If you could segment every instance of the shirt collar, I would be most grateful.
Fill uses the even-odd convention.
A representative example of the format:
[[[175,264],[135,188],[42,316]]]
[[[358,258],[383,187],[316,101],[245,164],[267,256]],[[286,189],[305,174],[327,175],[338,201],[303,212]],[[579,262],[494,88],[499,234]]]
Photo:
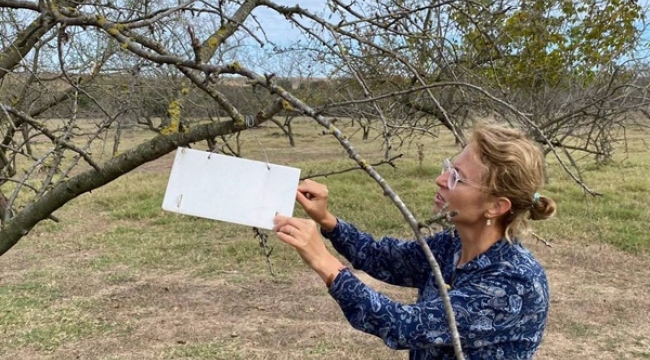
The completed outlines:
[[[485,268],[493,263],[501,261],[503,257],[503,252],[507,250],[517,242],[510,243],[504,237],[491,246],[489,249],[467,263],[458,268],[464,271],[472,271]],[[457,263],[460,256],[461,247],[459,238],[457,233],[455,233],[458,246],[454,255],[454,263]]]

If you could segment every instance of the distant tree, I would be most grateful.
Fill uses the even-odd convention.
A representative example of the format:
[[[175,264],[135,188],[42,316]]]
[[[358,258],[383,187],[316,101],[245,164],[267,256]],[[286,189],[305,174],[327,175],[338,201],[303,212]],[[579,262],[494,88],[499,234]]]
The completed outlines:
[[[622,129],[645,117],[648,102],[647,85],[638,65],[646,63],[644,50],[648,45],[642,40],[647,10],[634,1],[583,1],[561,0],[505,1],[458,1],[434,3],[418,0],[396,1],[387,0],[370,3],[354,2],[350,6],[332,5],[345,21],[328,23],[313,19],[326,29],[321,36],[327,50],[324,57],[334,68],[336,73],[352,81],[349,100],[322,107],[329,112],[333,106],[355,108],[358,117],[382,128],[386,140],[407,138],[416,133],[434,135],[440,126],[451,132],[463,143],[463,130],[470,121],[478,117],[493,117],[527,129],[547,151],[556,150],[565,160],[567,169],[579,181],[574,153],[588,153],[599,161],[611,158],[612,143],[621,140]]]

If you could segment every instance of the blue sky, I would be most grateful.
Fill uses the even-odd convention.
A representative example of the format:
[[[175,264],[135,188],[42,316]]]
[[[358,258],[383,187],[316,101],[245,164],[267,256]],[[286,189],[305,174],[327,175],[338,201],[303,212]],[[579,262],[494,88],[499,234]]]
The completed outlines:
[[[276,12],[265,7],[259,7],[252,13],[257,16],[271,41],[278,44],[294,42],[302,37],[301,32],[292,27],[290,22]],[[328,10],[325,0],[303,0],[299,1],[293,0],[276,0],[275,3],[280,5],[291,6],[300,5],[300,7],[306,9],[315,14],[321,15]]]
[[[267,46],[260,53],[260,48],[256,41],[251,39],[245,43],[250,44],[249,50],[258,55],[263,53],[261,61],[257,55],[258,61],[252,61],[245,53],[236,55],[238,59],[257,72],[262,73],[272,72],[280,76],[323,76],[325,67],[317,67],[312,61],[310,67],[306,62],[297,62],[290,56],[286,57],[268,52],[272,49]],[[305,35],[283,16],[271,9],[264,7],[258,7],[252,13],[261,24],[267,38],[276,46],[283,47],[294,45],[300,40],[303,46],[308,43]],[[292,7],[297,5],[320,17],[328,19],[329,9],[325,0],[275,0],[275,4]],[[308,26],[312,25],[308,19],[297,17],[298,21]],[[250,19],[247,23],[250,30],[257,25]],[[257,32],[258,36],[262,39],[262,34]]]

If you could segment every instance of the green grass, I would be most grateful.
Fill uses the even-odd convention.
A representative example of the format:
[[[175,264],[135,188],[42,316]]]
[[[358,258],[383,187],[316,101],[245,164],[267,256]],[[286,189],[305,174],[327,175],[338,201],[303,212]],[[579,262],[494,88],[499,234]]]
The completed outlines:
[[[238,341],[236,337],[232,337],[234,338],[204,343],[180,344],[176,345],[165,350],[163,359],[211,359],[234,360],[242,360],[247,358],[240,354],[241,350],[238,345]]]
[[[111,324],[99,318],[90,318],[82,314],[79,310],[69,308],[57,311],[47,324],[42,323],[32,328],[24,335],[23,339],[26,345],[33,346],[42,351],[51,351],[68,342],[72,342],[93,336],[102,335],[107,335],[113,332],[116,327],[116,324]]]
[[[94,316],[94,311],[87,312],[86,310],[93,310],[97,307],[94,300],[78,299],[66,300],[62,289],[51,276],[41,271],[36,271],[25,276],[31,280],[18,284],[0,286],[0,326],[5,334],[11,335],[2,342],[3,346],[0,350],[0,355],[9,350],[24,346],[28,346],[46,352],[54,350],[64,343],[102,334],[109,334],[122,327],[118,324],[113,324],[104,320],[99,316]]]
[[[585,324],[573,322],[569,325],[569,329],[570,333],[573,337],[581,338],[582,337],[588,337],[594,330]]]
[[[322,341],[322,340],[317,342],[313,345],[307,348],[302,352],[305,357],[316,355],[325,355],[329,353],[334,352],[333,350],[332,344],[331,344],[327,341]]]
[[[584,180],[589,187],[603,193],[602,196],[594,197],[587,194],[556,165],[551,166],[552,180],[543,193],[554,198],[558,206],[557,219],[547,223],[540,223],[540,228],[554,235],[612,244],[623,250],[635,253],[647,252],[650,248],[650,235],[647,230],[647,225],[650,221],[650,180],[650,154],[645,151],[635,154],[631,154],[624,160],[615,160],[606,165],[592,167],[583,172]]]
[[[0,320],[0,325],[5,326],[24,324],[27,322],[27,315],[31,310],[35,310],[52,303],[59,295],[59,292],[57,288],[40,282],[32,281],[26,281],[22,283],[13,285],[5,285],[0,288],[0,312],[3,316]]]

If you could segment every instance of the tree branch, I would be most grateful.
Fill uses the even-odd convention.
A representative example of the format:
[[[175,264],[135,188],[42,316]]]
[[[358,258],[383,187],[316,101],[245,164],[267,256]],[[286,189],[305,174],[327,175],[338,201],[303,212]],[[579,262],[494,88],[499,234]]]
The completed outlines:
[[[92,166],[95,170],[100,171],[100,167],[92,158],[88,153],[75,145],[56,136],[48,129],[42,125],[36,120],[32,118],[28,115],[9,106],[0,104],[1,109],[19,118],[47,137],[54,143],[77,153],[82,156],[87,163]]]
[[[20,62],[33,48],[41,39],[41,37],[51,30],[56,24],[51,17],[41,15],[34,20],[30,25],[18,34],[15,41],[11,44],[5,47],[0,54],[0,79],[4,78],[6,74],[13,70]],[[29,3],[22,1],[8,1],[4,1],[10,7],[22,8],[41,11],[43,10],[38,6],[34,8],[35,4],[29,5]],[[73,9],[80,5],[80,1],[74,1],[60,0],[55,2],[54,6],[60,6],[69,7]]]
[[[159,158],[175,150],[179,147],[221,135],[233,133],[247,129],[246,124],[239,125],[234,120],[222,122],[198,125],[184,133],[177,133],[167,136],[160,135],[125,152],[101,165],[99,170],[88,170],[65,181],[61,181],[41,197],[26,205],[22,211],[6,223],[0,231],[0,256],[9,250],[39,222],[47,217],[69,201],[80,195],[107,184],[141,165]],[[255,125],[259,125],[284,109],[284,100],[277,99],[259,112],[255,118]]]
[[[248,17],[254,9],[260,5],[259,0],[246,0],[239,8],[232,17],[232,18],[220,27],[216,32],[212,34],[201,44],[200,57],[201,61],[208,62],[213,57],[216,51],[224,41],[234,34],[240,26]]]
[[[324,173],[310,174],[301,178],[300,180],[311,179],[318,177],[325,177],[342,174],[348,172],[358,170],[365,170],[361,167],[357,166],[358,167],[353,167],[345,169],[328,172]],[[394,156],[387,160],[383,160],[369,165],[373,167],[377,167],[382,165],[387,164],[396,169],[396,166],[393,161],[403,156],[403,153],[398,155]]]

